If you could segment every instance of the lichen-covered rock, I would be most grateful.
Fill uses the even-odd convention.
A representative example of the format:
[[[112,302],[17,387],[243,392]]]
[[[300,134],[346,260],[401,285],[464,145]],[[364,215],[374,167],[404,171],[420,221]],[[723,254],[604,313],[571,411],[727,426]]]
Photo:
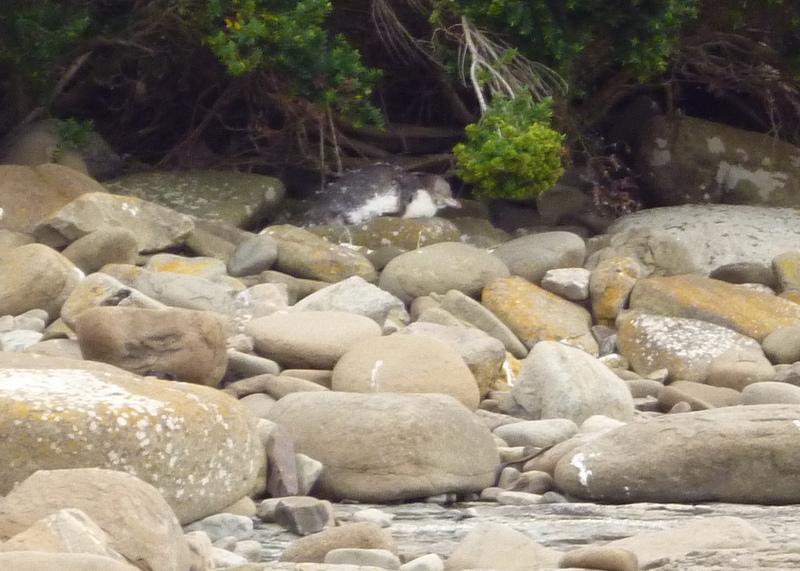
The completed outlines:
[[[503,261],[484,250],[456,242],[443,242],[405,253],[393,259],[383,270],[380,280],[380,286],[405,302],[409,302],[415,298],[433,293],[444,294],[451,290],[457,290],[469,296],[477,296],[484,287],[496,279],[508,276],[509,272]]]
[[[373,283],[377,277],[374,266],[367,258],[356,250],[342,245],[333,244],[304,229],[288,225],[268,226],[263,232],[276,240],[278,244],[278,257],[275,265],[276,269],[296,277],[335,283],[352,276],[359,276]]]
[[[612,323],[628,303],[629,296],[637,280],[645,275],[645,270],[635,259],[626,257],[610,257],[599,262],[591,274],[589,286],[593,313],[596,319],[602,323]]]
[[[792,250],[781,254],[772,259],[772,265],[782,291],[800,290],[800,251],[796,250]]]
[[[441,242],[447,242],[458,241],[461,235],[460,231],[453,222],[440,218],[418,218],[378,217],[367,221],[363,224],[349,225],[318,226],[311,229],[314,233],[339,243],[349,243],[375,250],[384,247],[393,246],[406,251]]]
[[[146,172],[130,174],[106,183],[109,190],[116,193],[138,197],[170,208],[182,213],[204,219],[223,222],[242,228],[247,228],[264,218],[278,205],[285,195],[283,184],[276,178],[259,174],[230,171],[194,171],[173,172]]]
[[[209,279],[213,280],[225,275],[227,270],[226,265],[223,261],[212,257],[193,257],[181,256],[173,254],[156,254],[150,258],[144,267],[145,270],[157,273],[174,273]]]
[[[67,167],[53,164],[44,164],[36,167],[12,165],[0,165],[0,223],[4,229],[22,232],[32,232],[38,223],[76,198],[86,193],[105,192],[104,187],[86,175]]]
[[[270,419],[287,429],[294,440],[297,450],[321,462],[324,467],[315,489],[323,495],[341,499],[353,499],[365,502],[382,502],[425,497],[442,493],[478,491],[493,484],[499,458],[493,438],[487,428],[459,402],[447,395],[377,394],[331,392],[292,393],[278,401],[270,411]]]
[[[128,472],[153,485],[164,497],[184,524],[219,511],[253,490],[258,474],[264,463],[264,450],[258,438],[254,420],[236,400],[211,388],[139,377],[106,364],[17,353],[0,353],[0,494],[7,494],[13,487],[37,470],[98,467]]]
[[[778,328],[800,323],[800,305],[748,288],[696,275],[639,279],[632,292],[629,305],[631,309],[654,314],[703,320],[731,329],[759,341]]]
[[[557,340],[578,347],[593,355],[598,355],[598,346],[590,330],[592,323],[590,313],[583,308],[559,297],[520,277],[514,277],[495,280],[482,291],[482,303],[504,322],[528,348],[532,348],[537,342],[544,340]]]
[[[10,250],[0,258],[0,315],[18,315],[33,309],[44,309],[52,319],[57,317],[66,299],[81,280],[82,274],[69,260],[54,250],[40,244],[28,244]]]
[[[81,195],[39,223],[35,230],[35,234],[41,242],[54,247],[62,247],[104,226],[126,228],[134,232],[138,240],[140,251],[144,253],[155,252],[182,244],[187,235],[193,230],[194,224],[189,217],[162,206],[133,197],[115,195],[103,192],[91,192]]]
[[[645,501],[687,503],[711,501],[773,504],[800,502],[800,469],[797,451],[797,439],[800,410],[799,405],[755,405],[743,407],[728,407],[684,414],[668,415],[628,424],[578,447],[559,461],[555,473],[556,482],[560,489],[576,498],[625,503]]]
[[[632,311],[624,313],[617,321],[618,333],[617,343],[620,353],[628,360],[635,373],[645,376],[659,369],[668,369],[670,379],[702,382],[706,381],[712,361],[730,349],[746,350],[764,357],[758,342],[731,329],[701,320],[650,315]]]

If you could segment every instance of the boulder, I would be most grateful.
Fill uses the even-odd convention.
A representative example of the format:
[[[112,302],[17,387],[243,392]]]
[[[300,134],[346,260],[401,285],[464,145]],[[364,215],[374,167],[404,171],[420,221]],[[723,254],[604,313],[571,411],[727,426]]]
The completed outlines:
[[[666,503],[696,503],[710,501],[771,504],[796,503],[800,500],[800,471],[796,449],[800,409],[799,405],[756,405],[743,407],[729,407],[682,414],[668,415],[626,425],[577,448],[559,461],[554,475],[559,488],[575,498],[621,503],[651,501]]]
[[[590,313],[583,308],[559,297],[520,277],[514,277],[494,280],[482,292],[482,303],[506,324],[529,349],[539,342],[545,340],[554,340],[561,341],[580,348],[593,355],[598,355],[598,346],[590,330],[592,323]]]
[[[43,518],[67,508],[74,508],[83,512],[109,536],[109,546],[127,559],[147,568],[168,571],[187,571],[189,566],[189,549],[175,513],[154,487],[131,475],[119,471],[85,468],[61,470],[41,470],[30,476],[0,501],[0,538],[8,538],[26,530]]]
[[[795,404],[800,405],[800,387],[783,382],[777,382],[768,381],[764,382],[754,383],[745,387],[741,394],[741,405],[747,405],[776,404]]]
[[[355,249],[340,245],[333,244],[304,229],[288,225],[268,226],[262,233],[273,237],[278,242],[278,255],[275,267],[278,271],[286,273],[298,278],[304,278],[335,283],[352,276],[359,276],[370,282],[375,281],[377,277],[374,266],[367,258]]]
[[[559,268],[580,267],[584,264],[586,253],[585,243],[580,236],[567,232],[557,231],[532,234],[511,240],[496,247],[492,252],[505,263],[512,275],[520,276],[537,285],[548,271]]]
[[[381,335],[381,328],[372,319],[359,315],[335,311],[302,311],[304,312],[278,313],[253,320],[247,324],[245,330],[247,334],[253,337],[257,352],[261,355],[274,360],[287,368],[331,369],[343,355],[359,342]]]
[[[771,361],[776,364],[791,364],[800,361],[800,323],[776,329],[764,338],[762,342],[762,346],[764,351]]]
[[[542,288],[571,301],[583,301],[589,298],[589,291],[591,272],[583,268],[561,268],[547,271],[541,281]]]
[[[110,191],[119,194],[133,196],[164,206],[187,215],[207,220],[223,222],[241,228],[251,227],[273,212],[285,195],[285,189],[278,179],[260,174],[229,171],[191,170],[187,171],[161,171],[133,173],[106,183]]]
[[[450,395],[471,410],[475,410],[479,403],[479,392],[476,380],[457,352],[447,344],[429,336],[390,335],[385,337],[377,337],[361,341],[344,354],[333,369],[332,390],[337,391],[367,393],[437,393]]]
[[[0,315],[18,315],[32,309],[44,309],[52,320],[57,317],[65,301],[74,288],[78,285],[83,275],[68,259],[52,249],[40,244],[28,244],[9,251],[0,258]]]
[[[104,187],[86,175],[67,167],[53,164],[44,164],[36,167],[9,165],[0,165],[0,220],[4,229],[13,231],[29,233],[43,220],[85,193],[105,192]]]
[[[143,309],[131,307],[106,307],[91,308],[79,315],[77,322],[76,332],[83,357],[90,360],[108,363],[142,376],[152,375],[170,379],[215,387],[219,385],[227,368],[227,356],[224,329],[220,318],[214,313],[171,308],[162,310]]]
[[[119,196],[103,192],[89,192],[81,195],[40,222],[35,229],[35,234],[41,242],[54,247],[62,247],[102,227],[119,227],[128,229],[137,236],[140,252],[146,253],[154,252],[181,245],[194,226],[190,218],[165,207],[133,197]]]
[[[702,320],[728,328],[760,341],[778,328],[800,324],[800,305],[759,291],[696,275],[650,278],[639,280],[631,293],[630,308],[646,313]]]
[[[210,311],[226,315],[234,315],[243,304],[237,302],[237,296],[242,290],[228,282],[224,283],[196,276],[167,272],[153,272],[140,270],[135,277],[127,282],[123,281],[143,294],[168,306],[199,311]]]
[[[417,297],[434,293],[444,294],[451,290],[457,290],[469,296],[476,297],[484,287],[496,279],[508,276],[509,272],[504,263],[486,251],[465,244],[454,242],[443,242],[402,254],[390,261],[381,273],[380,286],[407,303]]]
[[[459,402],[447,395],[375,394],[331,392],[291,394],[278,401],[271,410],[270,418],[290,432],[298,451],[322,462],[324,468],[315,488],[322,496],[378,503],[429,496],[450,492],[462,493],[478,491],[494,483],[499,457],[491,433]]]
[[[139,377],[106,364],[18,353],[1,353],[0,358],[0,483],[0,494],[7,494],[13,487],[37,470],[96,467],[128,472],[153,485],[164,497],[184,524],[216,512],[251,492],[264,462],[264,452],[255,429],[255,421],[237,401],[212,388]]]
[[[623,314],[617,319],[618,335],[617,343],[620,353],[628,360],[635,373],[645,376],[660,369],[668,369],[670,380],[684,380],[703,383],[707,380],[712,361],[731,349],[747,351],[764,357],[758,342],[731,329],[696,319],[668,317],[631,311]]]
[[[489,569],[507,571],[528,571],[556,566],[561,553],[542,546],[526,535],[506,525],[493,523],[481,523],[468,533],[446,560],[445,569],[454,570]]]
[[[589,286],[593,313],[598,322],[611,324],[628,304],[629,296],[638,279],[644,276],[645,271],[639,262],[632,258],[626,257],[610,257],[600,261],[591,273]]]
[[[600,414],[623,421],[630,421],[633,416],[633,402],[630,391],[624,382],[594,357],[579,349],[555,341],[543,341],[536,344],[526,359],[512,389],[513,398],[535,419],[563,418],[571,420],[577,424],[594,415]]]
[[[124,228],[110,228],[102,227],[76,240],[63,250],[62,254],[86,274],[94,273],[107,264],[136,264],[139,248],[137,237],[132,231]]]
[[[336,243],[348,243],[374,250],[387,247],[396,247],[400,252],[411,250],[441,242],[455,242],[460,240],[461,232],[457,226],[451,221],[440,218],[407,218],[384,216],[380,216],[367,221],[362,224],[346,225],[317,226],[310,230],[316,234],[327,238]]]
[[[262,234],[254,236],[244,241],[235,247],[230,256],[225,258],[227,262],[227,272],[234,277],[258,274],[271,268],[278,258],[278,243],[272,236]]]
[[[329,528],[321,532],[294,541],[282,553],[280,560],[284,562],[302,563],[306,562],[315,563],[322,563],[327,553],[335,549],[350,548],[373,549],[385,549],[393,553],[398,551],[390,532],[373,523],[363,522]]]
[[[150,257],[144,267],[146,271],[157,273],[172,273],[203,278],[211,280],[216,280],[221,277],[226,275],[227,269],[224,262],[212,257],[190,257],[172,254],[162,253]]]
[[[140,568],[114,560],[108,557],[93,554],[77,553],[51,553],[35,551],[19,551],[15,552],[0,553],[0,568],[18,571],[135,571]]]

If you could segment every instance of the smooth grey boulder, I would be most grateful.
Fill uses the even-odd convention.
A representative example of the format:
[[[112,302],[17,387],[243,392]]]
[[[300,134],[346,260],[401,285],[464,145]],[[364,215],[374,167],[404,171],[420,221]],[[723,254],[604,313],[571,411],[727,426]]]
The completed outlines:
[[[511,240],[494,248],[493,254],[502,260],[508,268],[512,275],[517,275],[538,284],[548,271],[559,268],[580,267],[584,264],[586,249],[583,239],[579,236],[568,232],[557,231],[532,234]]]

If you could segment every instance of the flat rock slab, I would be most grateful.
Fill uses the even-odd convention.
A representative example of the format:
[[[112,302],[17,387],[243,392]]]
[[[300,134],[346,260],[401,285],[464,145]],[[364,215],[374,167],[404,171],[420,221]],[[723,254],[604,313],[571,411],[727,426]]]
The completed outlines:
[[[587,503],[570,503],[523,506],[505,506],[492,503],[467,503],[444,507],[431,504],[415,503],[411,504],[380,506],[334,504],[337,520],[351,521],[354,513],[369,507],[376,507],[394,516],[390,530],[398,546],[400,556],[405,560],[429,553],[435,553],[446,558],[469,531],[481,523],[499,523],[506,524],[548,547],[564,551],[589,545],[603,544],[642,533],[647,533],[687,525],[701,518],[732,516],[745,520],[762,533],[770,545],[758,548],[695,551],[652,564],[648,569],[662,571],[729,571],[733,569],[761,570],[790,569],[800,567],[800,546],[796,538],[800,517],[795,506],[769,506],[716,503],[695,505],[641,503],[624,505],[603,505]],[[263,561],[276,561],[287,545],[297,537],[275,524],[257,523],[254,538],[263,545],[262,555]],[[468,507],[475,517],[465,518],[465,511]]]
[[[699,273],[707,274],[719,267],[737,263],[764,263],[787,251],[796,250],[800,241],[800,210],[789,208],[777,208],[753,206],[705,204],[657,208],[645,210],[625,216],[617,221],[608,229],[608,233],[613,235],[629,233],[629,244],[619,243],[616,247],[623,256],[636,242],[640,242],[654,232],[670,237],[683,246],[693,269]]]

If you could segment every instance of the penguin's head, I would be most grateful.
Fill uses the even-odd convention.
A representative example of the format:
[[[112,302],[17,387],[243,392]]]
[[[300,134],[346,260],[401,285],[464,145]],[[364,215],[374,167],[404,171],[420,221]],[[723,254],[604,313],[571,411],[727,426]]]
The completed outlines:
[[[422,189],[428,192],[433,202],[439,209],[447,207],[456,208],[461,208],[461,203],[453,197],[451,186],[444,178],[438,175],[427,174],[422,176]]]

